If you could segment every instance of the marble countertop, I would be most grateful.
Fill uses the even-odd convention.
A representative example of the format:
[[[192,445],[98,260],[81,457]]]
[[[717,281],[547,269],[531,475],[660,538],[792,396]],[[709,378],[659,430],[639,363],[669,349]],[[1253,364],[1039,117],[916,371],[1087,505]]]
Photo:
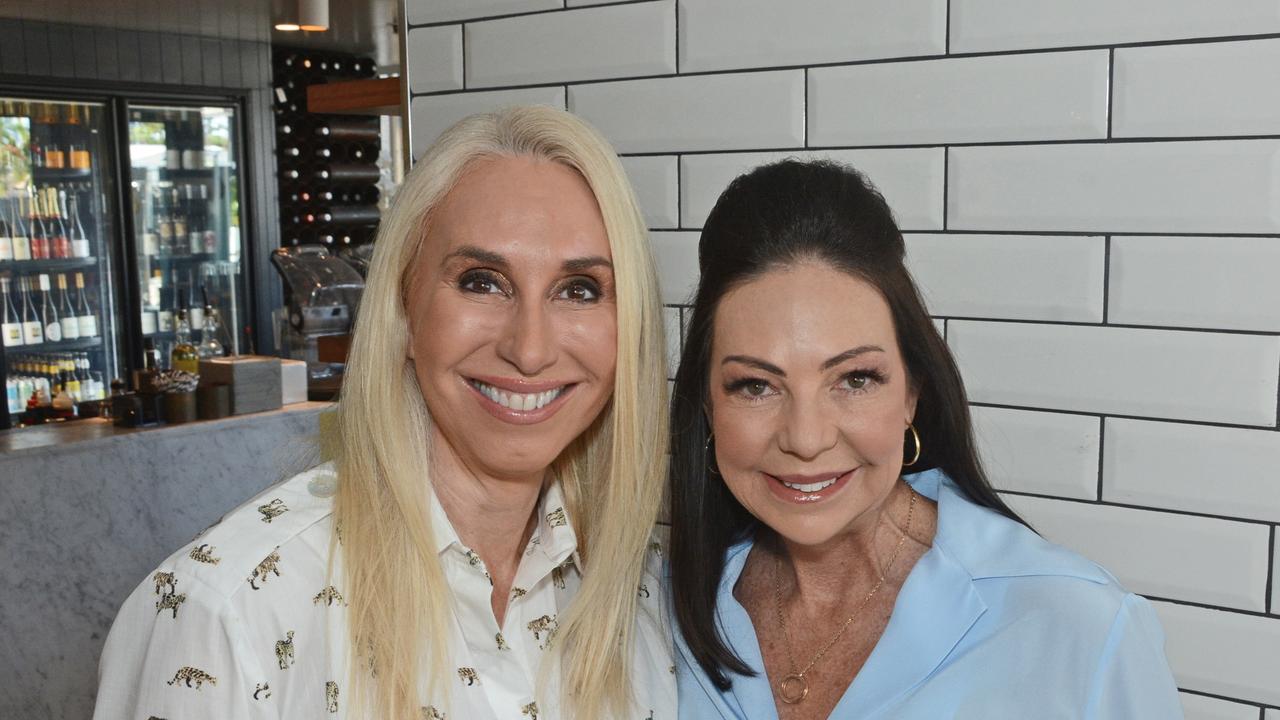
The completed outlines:
[[[319,411],[334,405],[329,402],[301,402],[284,406],[280,409],[263,412],[232,416],[225,418],[172,425],[163,425],[135,428],[115,427],[110,420],[95,418],[0,431],[0,456],[11,456],[29,453],[52,446],[64,446],[70,443],[85,444],[105,443],[122,437],[160,433],[170,436],[192,433],[203,433],[281,414]]]

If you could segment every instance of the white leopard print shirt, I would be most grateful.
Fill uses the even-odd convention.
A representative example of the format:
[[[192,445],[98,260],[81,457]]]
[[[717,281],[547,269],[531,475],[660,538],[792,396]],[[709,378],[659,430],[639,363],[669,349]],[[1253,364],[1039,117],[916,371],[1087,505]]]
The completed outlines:
[[[114,622],[101,659],[94,719],[229,720],[343,718],[346,710],[346,632],[339,556],[332,577],[325,575],[333,525],[330,499],[337,485],[331,465],[321,465],[273,487],[231,513],[169,558],[129,596]],[[447,698],[424,698],[422,720],[549,720],[561,717],[557,692],[534,698],[538,669],[557,619],[580,586],[574,531],[565,514],[558,485],[545,492],[538,511],[540,520],[519,566],[503,628],[498,626],[490,605],[491,586],[481,559],[462,545],[439,504],[433,502],[433,521],[442,564],[454,596],[451,687]],[[654,544],[641,588],[635,651],[637,718],[672,719],[677,715],[670,632],[661,614],[660,546]]]

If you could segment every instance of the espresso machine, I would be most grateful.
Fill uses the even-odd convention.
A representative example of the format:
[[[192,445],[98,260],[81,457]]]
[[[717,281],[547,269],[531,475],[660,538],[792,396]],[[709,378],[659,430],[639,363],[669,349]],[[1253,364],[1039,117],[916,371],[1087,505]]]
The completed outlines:
[[[301,245],[276,249],[271,256],[272,262],[283,278],[286,292],[286,306],[278,310],[275,325],[277,345],[283,356],[308,362],[311,380],[317,380],[319,375],[341,373],[352,323],[355,317],[364,287],[363,275],[346,260],[322,245]]]

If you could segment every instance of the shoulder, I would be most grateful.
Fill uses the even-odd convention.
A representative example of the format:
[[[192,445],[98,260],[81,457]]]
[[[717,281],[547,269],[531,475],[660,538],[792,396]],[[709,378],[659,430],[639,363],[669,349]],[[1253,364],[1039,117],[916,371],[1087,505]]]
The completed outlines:
[[[237,593],[250,588],[264,578],[254,578],[267,566],[275,566],[283,555],[290,555],[296,568],[327,565],[332,511],[331,495],[336,487],[336,472],[329,462],[298,474],[272,486],[230,512],[168,557],[142,584],[166,582],[201,585],[207,601],[228,600]]]

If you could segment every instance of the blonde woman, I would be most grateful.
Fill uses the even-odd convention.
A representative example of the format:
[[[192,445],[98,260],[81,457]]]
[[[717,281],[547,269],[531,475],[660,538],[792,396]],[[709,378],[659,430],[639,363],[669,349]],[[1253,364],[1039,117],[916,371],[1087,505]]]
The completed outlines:
[[[637,205],[614,153],[598,134],[568,113],[547,108],[519,108],[467,118],[441,136],[409,175],[380,231],[356,328],[332,443],[335,459],[267,490],[176,553],[126,601],[102,657],[96,718],[365,718],[428,719],[674,717],[675,699],[670,644],[658,612],[657,554],[649,538],[661,496],[665,447],[664,350],[656,279]]]

